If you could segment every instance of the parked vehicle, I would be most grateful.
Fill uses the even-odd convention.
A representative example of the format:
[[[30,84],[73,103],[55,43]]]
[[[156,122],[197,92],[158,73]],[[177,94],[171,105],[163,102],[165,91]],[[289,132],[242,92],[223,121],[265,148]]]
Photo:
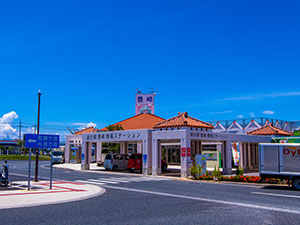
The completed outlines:
[[[65,159],[64,158],[64,153],[61,151],[53,151],[53,160],[52,162],[53,164],[64,163]]]
[[[129,158],[128,165],[128,170],[129,168],[130,172],[134,172],[136,170],[140,170],[141,173],[142,171],[142,154],[131,154]]]
[[[292,181],[292,185],[294,189],[300,190],[300,144],[274,144],[259,144],[259,172],[262,179],[269,178],[278,178],[286,180]]]
[[[104,168],[107,170],[112,170],[114,171],[127,169],[128,165],[128,163],[129,155],[125,154],[107,154],[105,157],[104,164]]]
[[[135,170],[140,170],[141,173],[142,171],[142,154],[131,154],[129,158],[128,165],[128,169],[132,172],[137,171]],[[167,168],[167,164],[165,160],[161,160],[162,172],[166,172]]]

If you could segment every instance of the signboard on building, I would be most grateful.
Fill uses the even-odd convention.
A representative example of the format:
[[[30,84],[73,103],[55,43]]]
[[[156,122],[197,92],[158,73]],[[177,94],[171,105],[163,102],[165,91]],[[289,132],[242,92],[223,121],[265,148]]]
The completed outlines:
[[[130,140],[131,141],[140,140],[146,137],[147,131],[137,130],[130,130],[128,131],[119,131],[103,132],[99,132],[88,134],[84,134],[83,137],[85,140],[90,141],[102,141],[109,142]]]
[[[59,135],[54,135],[36,134],[25,134],[25,147],[28,148],[59,148]]]
[[[181,157],[186,157],[186,149],[187,148],[183,147],[181,149]]]
[[[239,144],[240,143],[234,142],[230,145],[232,145],[232,154],[234,162],[234,166],[239,166],[240,164],[240,151]]]
[[[144,113],[154,114],[154,100],[155,94],[143,94],[140,93],[136,94],[136,108],[135,106],[136,115]]]
[[[191,157],[191,148],[187,148],[187,157]]]

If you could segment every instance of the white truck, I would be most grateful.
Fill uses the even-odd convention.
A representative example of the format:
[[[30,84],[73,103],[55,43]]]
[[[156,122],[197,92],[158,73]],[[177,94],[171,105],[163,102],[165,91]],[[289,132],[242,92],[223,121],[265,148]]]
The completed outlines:
[[[292,181],[292,185],[294,189],[300,190],[300,144],[295,144],[287,143],[283,144],[271,143],[265,144],[259,144],[259,172],[262,179],[271,178],[278,178],[290,181]]]

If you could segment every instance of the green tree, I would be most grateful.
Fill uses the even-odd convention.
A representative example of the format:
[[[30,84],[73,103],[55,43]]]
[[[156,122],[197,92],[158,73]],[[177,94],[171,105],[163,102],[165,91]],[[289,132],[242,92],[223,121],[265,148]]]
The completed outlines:
[[[105,149],[101,151],[103,152],[101,153],[105,154],[110,153],[108,152],[119,153],[120,151],[120,144],[118,143],[103,143],[101,147]],[[124,130],[122,126],[119,124],[115,124],[117,125],[110,125],[106,127],[108,130],[109,131]]]
[[[124,130],[122,126],[119,124],[115,125],[110,125],[106,127],[109,131],[122,130]]]
[[[5,149],[5,147],[4,146],[0,146],[0,151],[1,149],[0,153],[3,154],[3,152]]]

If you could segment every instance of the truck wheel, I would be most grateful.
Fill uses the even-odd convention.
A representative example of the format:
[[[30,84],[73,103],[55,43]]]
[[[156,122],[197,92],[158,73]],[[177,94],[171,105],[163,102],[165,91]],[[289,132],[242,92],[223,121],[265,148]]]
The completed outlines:
[[[118,166],[116,165],[113,166],[113,171],[117,171],[118,170]]]
[[[292,180],[292,185],[294,189],[299,190],[300,190],[300,177],[297,177]]]

